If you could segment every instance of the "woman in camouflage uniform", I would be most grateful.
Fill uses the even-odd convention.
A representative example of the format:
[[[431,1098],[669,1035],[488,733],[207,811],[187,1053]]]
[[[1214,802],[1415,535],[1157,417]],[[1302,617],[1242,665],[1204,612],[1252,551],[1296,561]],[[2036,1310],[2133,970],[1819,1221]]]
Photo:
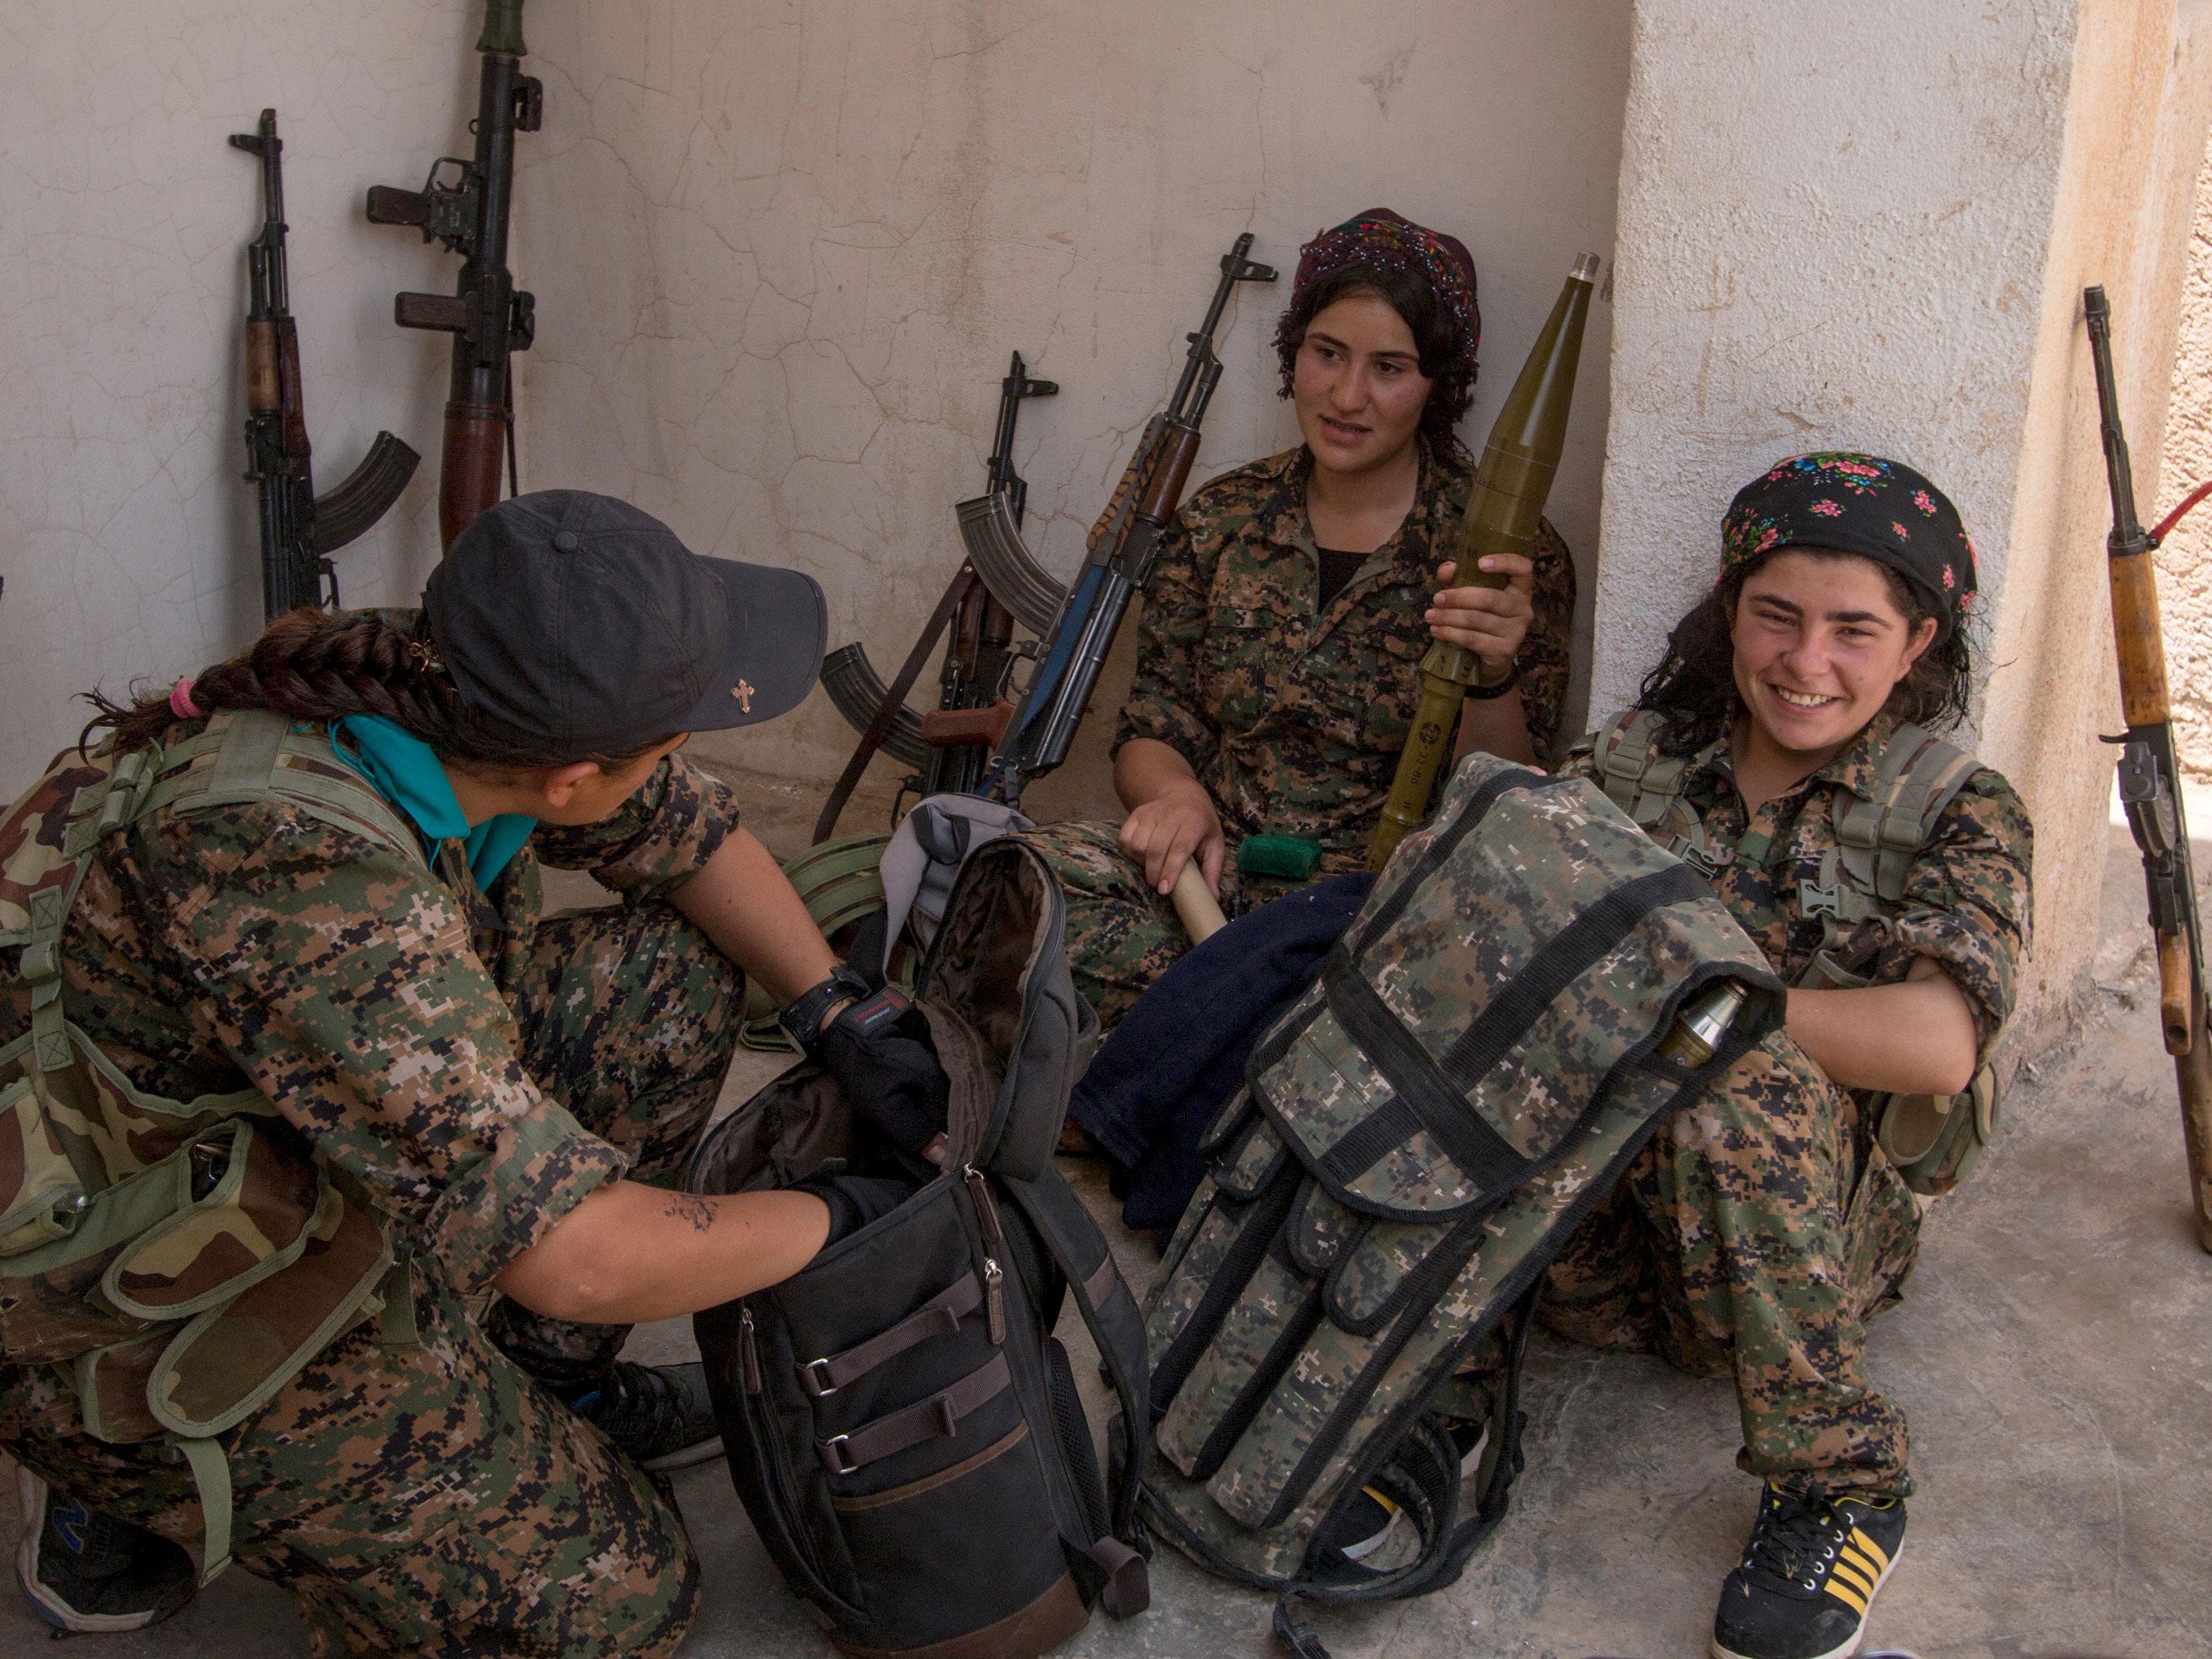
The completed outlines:
[[[750,724],[793,707],[814,679],[823,628],[821,592],[806,576],[695,556],[647,514],[599,495],[548,491],[505,502],[476,521],[433,574],[422,613],[294,613],[274,623],[249,652],[133,708],[102,703],[103,750],[167,754],[277,710],[307,759],[387,841],[268,796],[190,815],[158,807],[96,843],[61,939],[69,1014],[143,1091],[180,1100],[256,1089],[282,1113],[256,1127],[367,1199],[403,1261],[383,1291],[406,1318],[356,1319],[234,1428],[219,1435],[240,1562],[292,1591],[316,1653],[666,1653],[682,1640],[697,1602],[697,1565],[659,1478],[645,1474],[720,1449],[698,1368],[617,1364],[627,1324],[713,1306],[797,1271],[824,1240],[824,1199],[797,1191],[702,1198],[670,1190],[715,1100],[739,1022],[746,971],[823,1019],[836,1001],[831,953],[723,784],[673,753],[690,730]],[[0,1442],[25,1471],[23,1583],[43,1614],[67,1628],[133,1628],[182,1604],[193,1577],[175,1542],[202,1538],[202,1496],[160,1440],[114,1445],[88,1432],[64,1369],[0,1358]],[[589,871],[622,902],[584,913],[541,915],[539,866]],[[30,1023],[27,999],[0,979],[0,1036]],[[501,1293],[480,1326],[464,1298]],[[65,751],[41,789],[84,764]]]
[[[1719,1659],[1824,1659],[1853,1651],[1874,1593],[1898,1555],[1911,1484],[1903,1413],[1867,1381],[1863,1322],[1893,1298],[1917,1251],[1916,1202],[1876,1139],[1875,1110],[1889,1095],[1961,1095],[1986,1060],[2011,1009],[2030,923],[2032,826],[2012,787],[1919,728],[1963,720],[1972,679],[1966,612],[1976,584],[1972,549],[1951,502],[1911,468],[1870,455],[1826,453],[1787,459],[1741,491],[1725,518],[1721,580],[1675,629],[1634,711],[1571,750],[1566,769],[1594,780],[1699,868],[1791,989],[1784,1030],[1749,1052],[1719,1088],[1666,1122],[1552,1271],[1541,1315],[1555,1331],[1603,1346],[1655,1352],[1698,1374],[1734,1375],[1745,1438],[1740,1465],[1767,1483],[1749,1545],[1724,1585],[1711,1648]],[[1886,802],[1892,892],[1872,902],[1837,874],[1853,836]],[[1934,756],[1952,795],[1934,812],[1895,784],[1907,756]]]
[[[1360,869],[1418,700],[1418,662],[1429,644],[1432,586],[1452,580],[1453,565],[1438,560],[1461,516],[1473,470],[1454,430],[1472,401],[1480,330],[1473,261],[1459,241],[1376,209],[1322,234],[1305,247],[1276,337],[1284,396],[1294,404],[1304,443],[1214,479],[1184,504],[1148,583],[1135,679],[1117,733],[1114,781],[1129,815],[1121,824],[1066,822],[1028,832],[1060,874],[1068,900],[1067,948],[1077,985],[1111,1026],[1190,942],[1165,896],[1188,860],[1234,906],[1289,890],[1282,880],[1237,876],[1232,857],[1244,838],[1267,833],[1318,842],[1322,876]],[[1496,556],[1483,562],[1508,587],[1463,589],[1456,615],[1482,664],[1482,684],[1470,690],[1462,730],[1480,748],[1532,760],[1555,738],[1565,704],[1575,579],[1567,549],[1548,526],[1536,560]]]

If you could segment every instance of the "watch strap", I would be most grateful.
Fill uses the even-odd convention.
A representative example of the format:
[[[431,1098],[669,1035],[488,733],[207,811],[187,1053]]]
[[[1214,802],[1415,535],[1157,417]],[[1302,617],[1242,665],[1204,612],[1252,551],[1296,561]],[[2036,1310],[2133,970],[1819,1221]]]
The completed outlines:
[[[872,988],[858,973],[841,964],[829,977],[793,999],[778,1015],[779,1026],[802,1052],[812,1052],[826,1013],[834,1004],[848,1000],[859,1001],[870,998]]]

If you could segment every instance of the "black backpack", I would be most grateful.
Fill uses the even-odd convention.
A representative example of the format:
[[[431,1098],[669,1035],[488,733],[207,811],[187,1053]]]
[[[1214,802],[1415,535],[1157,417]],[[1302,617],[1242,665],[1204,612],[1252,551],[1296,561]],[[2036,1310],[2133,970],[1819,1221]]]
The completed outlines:
[[[1097,1036],[1096,1017],[1072,988],[1062,953],[1063,898],[1047,866],[1025,845],[1004,840],[978,849],[959,877],[915,989],[952,1087],[946,1171],[890,1213],[828,1248],[790,1280],[696,1316],[696,1328],[738,1492],[763,1542],[793,1588],[824,1617],[833,1644],[853,1656],[927,1652],[930,1659],[1028,1659],[1080,1631],[1096,1603],[1124,1618],[1147,1606],[1146,1542],[1135,1516],[1138,1475],[1116,1451],[1110,1480],[1103,1479],[1067,1354],[1051,1332],[1071,1292],[1129,1421],[1148,1390],[1143,1320],[1097,1227],[1052,1164],[1067,1097]],[[855,1152],[850,1110],[827,1075],[805,1064],[778,1079],[707,1135],[686,1173],[688,1191],[722,1193],[786,1186]]]

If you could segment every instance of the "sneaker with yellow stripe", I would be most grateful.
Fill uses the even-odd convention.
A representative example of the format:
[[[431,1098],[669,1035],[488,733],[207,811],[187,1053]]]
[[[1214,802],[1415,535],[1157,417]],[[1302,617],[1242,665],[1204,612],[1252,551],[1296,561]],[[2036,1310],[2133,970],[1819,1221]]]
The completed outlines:
[[[1905,1504],[1900,1498],[1855,1492],[1830,1496],[1790,1492],[1769,1484],[1741,1562],[1724,1582],[1711,1646],[1714,1659],[1848,1659],[1859,1647],[1869,1608],[1899,1557],[1905,1527]]]

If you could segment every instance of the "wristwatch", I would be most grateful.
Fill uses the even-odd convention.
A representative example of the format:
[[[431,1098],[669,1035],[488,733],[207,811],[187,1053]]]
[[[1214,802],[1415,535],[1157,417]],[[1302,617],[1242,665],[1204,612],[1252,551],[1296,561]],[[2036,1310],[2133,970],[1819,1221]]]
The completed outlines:
[[[825,1015],[832,1006],[848,1000],[858,1001],[870,997],[872,988],[866,980],[849,968],[840,964],[829,977],[793,999],[778,1014],[779,1025],[803,1053],[811,1053]]]

